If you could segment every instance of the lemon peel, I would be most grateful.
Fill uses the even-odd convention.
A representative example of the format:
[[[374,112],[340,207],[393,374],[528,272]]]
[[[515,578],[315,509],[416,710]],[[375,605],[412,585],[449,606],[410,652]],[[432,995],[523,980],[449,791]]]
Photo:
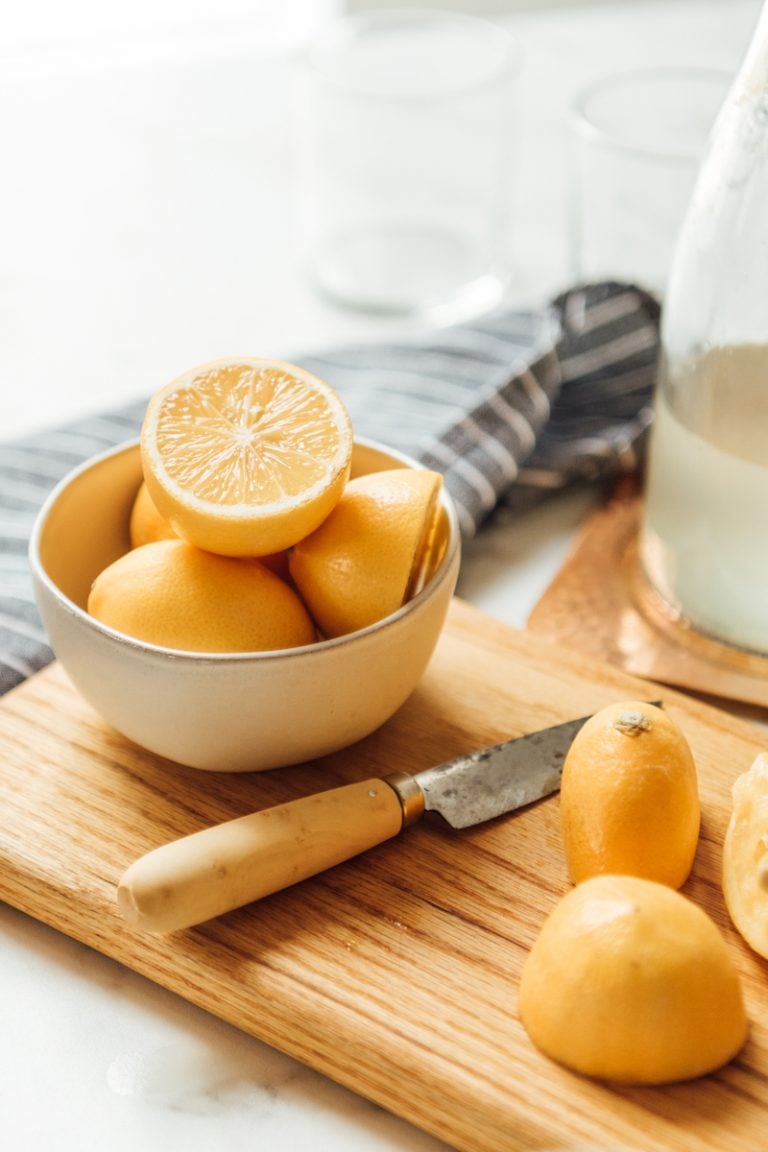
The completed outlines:
[[[351,480],[334,509],[316,531],[296,544],[290,553],[290,575],[324,636],[335,637],[369,626],[400,608],[418,590],[426,565],[434,564],[438,500],[443,477],[427,469],[405,468],[376,472]]]
[[[700,827],[700,806],[696,769],[691,749],[681,729],[663,709],[637,700],[613,704],[595,713],[578,732],[565,759],[560,792],[560,815],[564,849],[569,872],[574,884],[601,873],[627,873],[679,887],[686,881],[694,862]]]
[[[302,601],[288,585],[259,561],[218,556],[178,539],[158,541],[130,550],[98,575],[88,597],[88,611],[102,623],[134,639],[175,650],[217,653],[254,652],[290,648],[315,643],[316,630]]]
[[[543,926],[524,963],[519,992],[519,1014],[531,1040],[545,1055],[583,1075],[626,1083],[657,1084],[692,1079],[720,1068],[737,1054],[746,1040],[748,1026],[740,980],[724,938],[709,914],[667,885],[636,877],[608,875],[588,879],[561,898]]]

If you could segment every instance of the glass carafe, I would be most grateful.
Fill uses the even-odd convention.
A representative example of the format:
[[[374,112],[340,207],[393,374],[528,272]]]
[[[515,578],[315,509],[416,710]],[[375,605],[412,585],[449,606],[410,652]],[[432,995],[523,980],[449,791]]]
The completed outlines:
[[[662,349],[648,467],[644,518],[640,547],[643,566],[652,584],[685,623],[716,640],[768,655],[768,4],[766,0],[747,55],[720,113],[677,244],[662,313]]]

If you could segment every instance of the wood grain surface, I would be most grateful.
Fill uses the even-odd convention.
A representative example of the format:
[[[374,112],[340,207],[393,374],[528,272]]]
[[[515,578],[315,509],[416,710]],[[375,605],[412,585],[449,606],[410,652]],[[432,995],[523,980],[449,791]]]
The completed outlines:
[[[8,695],[0,705],[0,898],[308,1064],[463,1151],[538,1150],[672,1152],[764,1152],[768,1144],[768,965],[748,950],[728,922],[719,885],[720,854],[733,781],[767,745],[768,736],[752,725],[666,689],[659,695],[689,737],[699,770],[704,825],[693,875],[684,891],[709,911],[724,932],[742,976],[752,1025],[747,1047],[727,1069],[699,1081],[656,1089],[621,1088],[581,1078],[553,1064],[531,1046],[517,1016],[517,986],[522,963],[548,912],[568,886],[560,844],[557,796],[478,828],[456,833],[432,817],[354,861],[209,924],[166,937],[150,937],[127,927],[116,912],[115,889],[120,874],[138,855],[176,836],[317,789],[396,769],[416,771],[474,748],[590,712],[616,699],[651,698],[648,684],[528,633],[519,633],[456,601],[431,667],[411,699],[382,730],[343,753],[300,767],[259,774],[213,775],[182,768],[143,752],[106,727],[79,697],[56,664]]]

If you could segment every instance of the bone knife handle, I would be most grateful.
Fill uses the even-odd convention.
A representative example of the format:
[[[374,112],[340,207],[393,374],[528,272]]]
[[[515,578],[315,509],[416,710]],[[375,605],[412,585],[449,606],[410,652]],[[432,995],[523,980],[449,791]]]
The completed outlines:
[[[155,849],[135,861],[120,878],[117,895],[118,906],[125,920],[135,927],[157,933],[168,933],[199,924],[294,884],[346,860],[394,836],[422,812],[414,809],[414,779],[399,772],[385,779],[370,779],[318,793],[210,827]]]

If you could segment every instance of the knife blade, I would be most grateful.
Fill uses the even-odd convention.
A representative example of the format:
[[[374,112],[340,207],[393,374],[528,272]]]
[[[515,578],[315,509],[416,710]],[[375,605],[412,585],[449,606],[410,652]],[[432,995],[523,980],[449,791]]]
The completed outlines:
[[[413,775],[400,772],[331,789],[215,825],[154,849],[134,862],[118,882],[117,903],[124,918],[135,927],[163,934],[199,924],[294,884],[349,859],[393,837],[420,819],[425,811],[436,812],[453,828],[462,829],[519,809],[558,790],[565,756],[572,740],[589,717],[585,716],[466,754]]]

